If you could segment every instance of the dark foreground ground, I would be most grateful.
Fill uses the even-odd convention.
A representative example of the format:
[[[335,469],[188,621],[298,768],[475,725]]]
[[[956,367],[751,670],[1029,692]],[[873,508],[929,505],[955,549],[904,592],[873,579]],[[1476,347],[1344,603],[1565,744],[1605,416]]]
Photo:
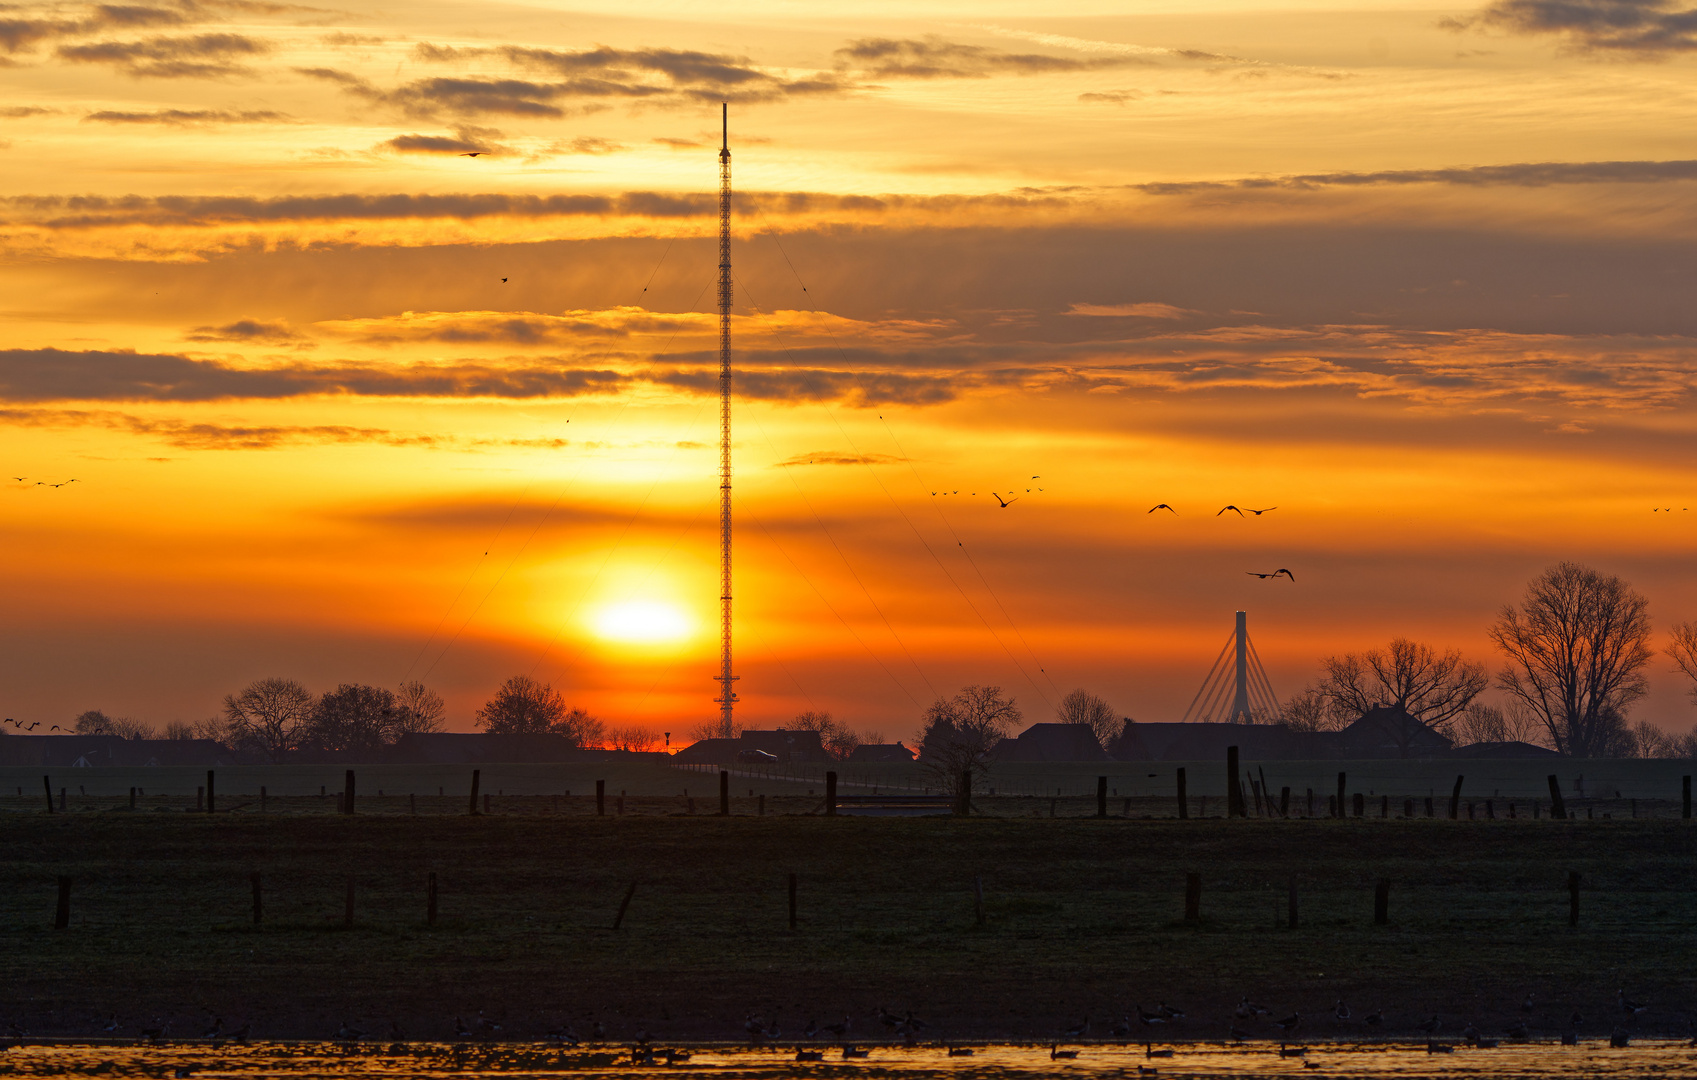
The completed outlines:
[[[1623,1021],[1616,993],[1650,1004],[1633,1026],[1638,1034],[1685,1035],[1697,994],[1697,831],[1681,821],[1288,821],[754,817],[357,816],[111,812],[6,814],[0,825],[0,1021],[37,1036],[100,1034],[116,1015],[119,1036],[167,1025],[168,1037],[199,1037],[216,1018],[257,1038],[330,1038],[346,1023],[379,1039],[454,1039],[457,1018],[481,1038],[536,1039],[564,1024],[587,1036],[599,1020],[609,1040],[736,1040],[750,1012],[776,1022],[788,1043],[809,1023],[851,1022],[855,1042],[892,1037],[875,1016],[880,1007],[924,1019],[923,1039],[1050,1039],[1088,1015],[1097,1038],[1119,1017],[1169,1001],[1187,1016],[1138,1037],[1223,1039],[1241,997],[1304,1016],[1299,1037],[1421,1036],[1412,1026],[1437,1013],[1453,1038],[1471,1018],[1490,1035],[1525,1017],[1536,1034],[1554,1037],[1577,1008],[1591,1038]],[[1201,923],[1183,921],[1186,873],[1202,874]],[[69,929],[53,930],[57,877],[72,878]],[[1373,883],[1391,881],[1389,926],[1373,925]],[[1581,926],[1568,928],[1568,871],[1582,874]],[[263,874],[264,922],[253,925],[250,874]],[[1291,875],[1300,885],[1301,927],[1286,926]],[[426,881],[437,874],[440,916],[426,926]],[[798,926],[789,930],[787,876],[797,874]],[[609,928],[632,882],[637,885],[620,931]],[[1273,1040],[1280,1034],[1265,1017],[1240,1025]],[[348,877],[355,882],[355,922],[344,927]],[[984,924],[975,921],[974,878],[982,878]],[[1383,1028],[1364,1028],[1362,1016],[1382,1008]]]

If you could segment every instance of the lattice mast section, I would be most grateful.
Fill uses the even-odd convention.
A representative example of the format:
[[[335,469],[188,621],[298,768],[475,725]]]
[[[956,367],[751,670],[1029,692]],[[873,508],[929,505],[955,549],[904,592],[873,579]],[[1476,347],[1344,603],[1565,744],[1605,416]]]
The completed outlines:
[[[733,737],[733,706],[737,699],[734,689],[735,676],[732,672],[733,619],[732,558],[731,365],[731,310],[734,293],[730,254],[731,188],[731,156],[728,146],[728,104],[722,104],[722,145],[719,154],[719,210],[718,297],[720,340],[721,435],[720,444],[720,669],[717,679],[720,683],[720,736],[727,739]]]

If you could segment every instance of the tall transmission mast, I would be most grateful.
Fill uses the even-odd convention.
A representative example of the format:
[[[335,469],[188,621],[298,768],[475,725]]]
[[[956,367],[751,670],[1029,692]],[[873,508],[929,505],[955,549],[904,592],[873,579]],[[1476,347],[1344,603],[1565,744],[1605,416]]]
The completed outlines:
[[[720,443],[720,672],[716,680],[720,682],[720,736],[727,739],[733,737],[733,706],[737,699],[733,685],[737,678],[732,672],[732,533],[731,394],[732,382],[730,338],[731,310],[734,294],[730,255],[731,185],[731,156],[728,146],[728,103],[722,103],[722,144],[720,152],[718,298],[720,329],[721,438]]]

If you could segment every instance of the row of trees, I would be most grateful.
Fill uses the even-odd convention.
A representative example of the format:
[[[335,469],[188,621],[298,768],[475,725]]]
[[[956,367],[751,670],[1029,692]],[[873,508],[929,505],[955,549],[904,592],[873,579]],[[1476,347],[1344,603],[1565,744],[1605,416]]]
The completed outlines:
[[[1280,719],[1303,731],[1339,729],[1375,705],[1395,706],[1415,724],[1469,742],[1533,741],[1574,757],[1697,757],[1697,732],[1673,737],[1648,721],[1630,722],[1629,709],[1648,692],[1646,669],[1656,655],[1647,599],[1622,578],[1566,561],[1534,577],[1519,605],[1506,605],[1487,632],[1504,659],[1493,680],[1484,666],[1453,649],[1443,652],[1400,637],[1386,648],[1325,658],[1321,679],[1286,704]],[[1663,651],[1689,680],[1692,699],[1697,702],[1697,621],[1675,625]],[[1501,707],[1477,700],[1494,683],[1506,699]],[[1399,735],[1405,753],[1418,731],[1413,725]]]

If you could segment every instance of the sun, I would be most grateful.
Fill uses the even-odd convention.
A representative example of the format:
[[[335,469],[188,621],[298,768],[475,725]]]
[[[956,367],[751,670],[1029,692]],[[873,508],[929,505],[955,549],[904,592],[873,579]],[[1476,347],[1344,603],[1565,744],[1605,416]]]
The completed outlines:
[[[681,609],[665,602],[650,600],[630,600],[607,605],[596,613],[593,623],[595,633],[603,639],[622,643],[655,645],[675,643],[689,637],[692,628],[691,621]]]

